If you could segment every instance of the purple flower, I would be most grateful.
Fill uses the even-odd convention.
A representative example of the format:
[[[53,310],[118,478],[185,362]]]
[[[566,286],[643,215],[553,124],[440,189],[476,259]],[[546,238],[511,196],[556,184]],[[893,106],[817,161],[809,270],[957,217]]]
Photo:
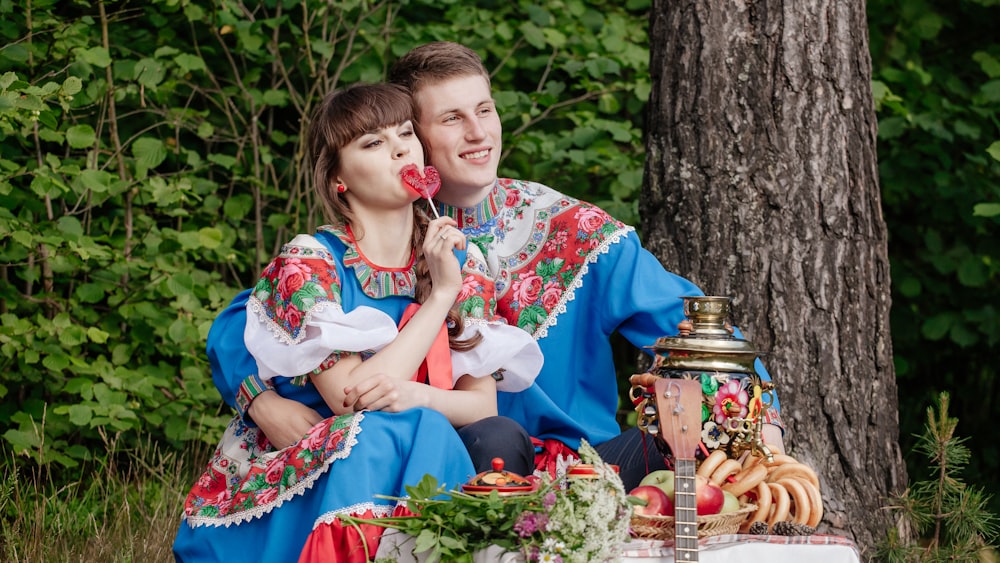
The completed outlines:
[[[555,492],[548,492],[543,499],[543,507],[547,510],[554,506],[556,502],[557,498]]]
[[[514,531],[518,533],[520,537],[525,538],[529,537],[539,531],[545,532],[548,521],[548,514],[525,511],[518,518],[514,526]]]

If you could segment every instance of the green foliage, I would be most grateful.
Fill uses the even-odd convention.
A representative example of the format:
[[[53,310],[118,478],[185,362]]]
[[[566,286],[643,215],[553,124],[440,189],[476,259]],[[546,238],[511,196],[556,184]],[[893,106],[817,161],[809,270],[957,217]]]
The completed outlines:
[[[970,452],[963,440],[955,435],[958,419],[948,417],[949,394],[940,393],[937,414],[932,406],[927,409],[927,422],[924,432],[918,436],[915,451],[929,467],[930,473],[925,480],[917,480],[911,488],[891,501],[890,508],[899,512],[915,529],[921,542],[917,544],[904,544],[894,532],[881,547],[879,561],[965,561],[976,562],[981,560],[980,553],[990,544],[995,545],[1000,533],[1000,518],[986,507],[990,497],[978,489],[968,486],[957,476],[969,462]]]
[[[878,149],[885,219],[888,225],[893,287],[892,333],[900,395],[900,419],[903,451],[912,448],[911,436],[920,425],[921,405],[929,403],[940,390],[954,389],[954,408],[971,428],[990,427],[1000,392],[995,359],[1000,351],[1000,179],[1000,45],[993,24],[1000,16],[1000,4],[994,1],[902,0],[876,0],[868,4],[879,128]],[[978,454],[969,467],[971,480],[1000,488],[1000,449],[987,432],[973,432],[970,444]],[[908,460],[911,474],[919,470],[920,459]]]
[[[540,6],[526,0],[485,5],[419,0],[390,3],[267,0],[249,5],[231,1],[197,3],[156,0],[141,5],[72,3],[34,3],[30,14],[14,3],[0,2],[0,301],[0,425],[3,443],[21,459],[69,471],[102,449],[101,432],[120,432],[125,442],[147,435],[176,447],[195,442],[216,443],[229,415],[212,383],[203,346],[213,318],[238,290],[255,281],[264,262],[294,233],[310,231],[323,220],[310,188],[300,132],[323,93],[350,82],[381,80],[394,58],[416,45],[435,39],[461,40],[485,56],[504,119],[506,152],[501,173],[540,181],[607,206],[623,220],[633,221],[642,168],[641,113],[649,88],[644,28],[648,1],[610,7],[593,0],[564,0]]]

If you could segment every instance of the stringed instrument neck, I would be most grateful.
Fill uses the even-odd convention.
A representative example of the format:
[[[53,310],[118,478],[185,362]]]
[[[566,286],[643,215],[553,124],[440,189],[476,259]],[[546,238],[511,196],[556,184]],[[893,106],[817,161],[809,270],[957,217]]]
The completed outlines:
[[[694,459],[676,459],[675,468],[675,488],[674,495],[675,527],[675,561],[698,562],[698,533],[696,495],[696,468]]]
[[[670,448],[675,460],[674,480],[675,542],[675,561],[698,562],[698,536],[695,453],[701,438],[701,410],[702,392],[700,382],[680,379],[660,379],[654,382],[654,387],[660,430],[663,438]]]

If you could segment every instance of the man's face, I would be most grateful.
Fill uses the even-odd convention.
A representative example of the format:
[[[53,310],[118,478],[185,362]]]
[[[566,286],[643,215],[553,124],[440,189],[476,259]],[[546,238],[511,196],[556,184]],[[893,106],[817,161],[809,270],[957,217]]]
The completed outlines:
[[[427,150],[429,163],[438,170],[442,179],[442,187],[437,198],[446,203],[462,207],[474,206],[486,197],[495,182],[502,148],[501,143],[502,127],[486,78],[478,75],[468,75],[421,87],[414,96],[418,110],[418,132]]]

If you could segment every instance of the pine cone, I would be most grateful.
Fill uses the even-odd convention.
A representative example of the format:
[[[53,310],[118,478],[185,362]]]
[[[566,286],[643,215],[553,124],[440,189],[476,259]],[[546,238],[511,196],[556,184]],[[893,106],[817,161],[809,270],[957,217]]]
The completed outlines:
[[[816,530],[814,527],[789,521],[781,521],[779,522],[775,522],[772,527],[772,532],[774,535],[793,536],[805,536],[814,534]]]
[[[766,535],[769,533],[768,526],[766,522],[760,521],[752,522],[748,528],[748,533],[754,535]]]

